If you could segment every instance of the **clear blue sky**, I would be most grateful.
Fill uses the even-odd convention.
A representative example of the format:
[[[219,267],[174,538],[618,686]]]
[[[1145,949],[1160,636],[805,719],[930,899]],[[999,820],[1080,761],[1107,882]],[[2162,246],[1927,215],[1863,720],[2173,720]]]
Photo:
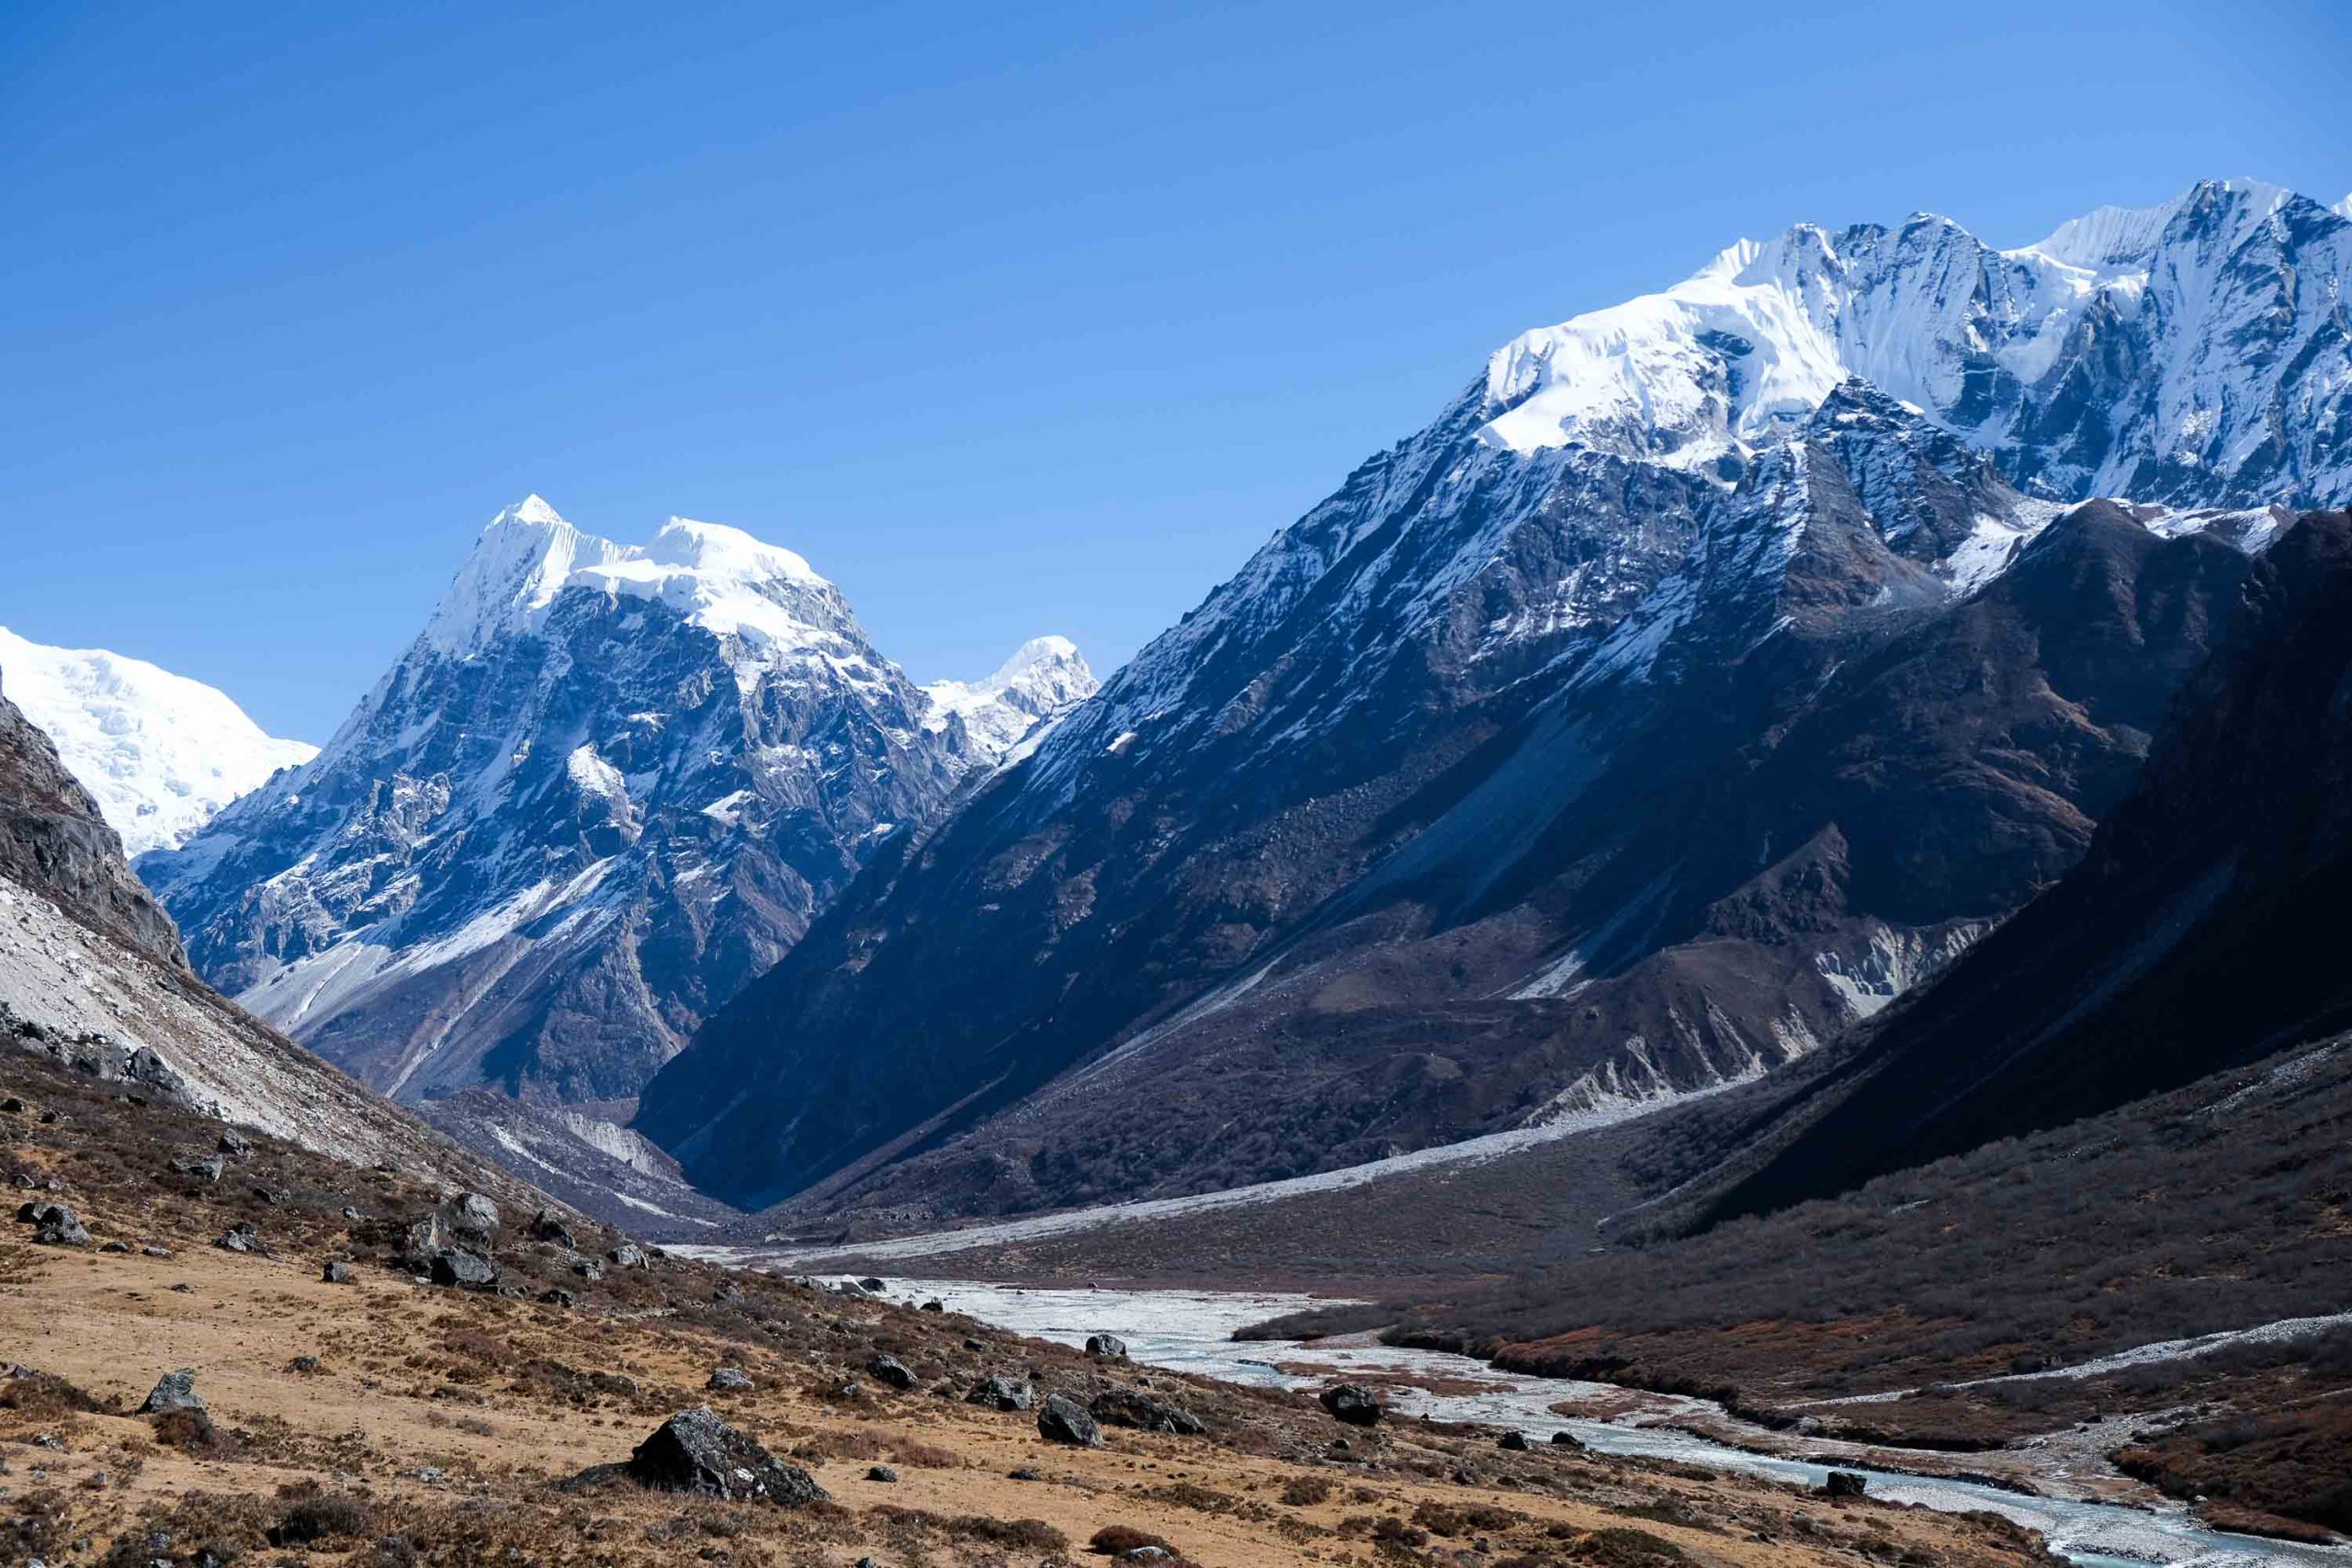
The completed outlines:
[[[2352,8],[2340,4],[1917,6],[1283,6],[590,5],[532,8],[465,5],[0,6],[0,620],[40,640],[114,647],[220,684],[273,730],[321,740],[411,636],[483,520],[535,489],[585,527],[642,539],[672,512],[735,524],[798,550],[845,589],[878,643],[919,679],[982,672],[1027,634],[1065,631],[1108,670],[1373,451],[1420,424],[1511,333],[1672,281],[1737,236],[1938,209],[2007,244],[2102,201],[2157,201],[2201,175],[2256,174],[2333,200],[2352,187]]]

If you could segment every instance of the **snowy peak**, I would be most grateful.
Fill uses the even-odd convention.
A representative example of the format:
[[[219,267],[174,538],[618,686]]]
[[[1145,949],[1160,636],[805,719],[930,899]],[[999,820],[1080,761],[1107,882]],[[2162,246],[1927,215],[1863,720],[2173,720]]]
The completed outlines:
[[[318,749],[304,742],[271,738],[219,690],[149,663],[100,649],[67,649],[35,644],[0,626],[0,687],[53,741],[65,766],[90,793],[130,856],[178,846],[232,801],[259,786],[278,770],[307,762]]]
[[[923,720],[926,728],[935,733],[944,730],[959,716],[981,761],[989,763],[1003,756],[1037,724],[1093,695],[1101,685],[1074,643],[1060,636],[1046,636],[1027,640],[989,677],[979,682],[939,681],[922,688],[933,705]]]
[[[1743,241],[1673,288],[1522,334],[1490,357],[1485,379],[1481,440],[1518,455],[1574,446],[1730,480],[1849,378],[1861,379],[2000,457],[2010,477],[2057,499],[2118,492],[2203,504],[2284,500],[2325,503],[2352,494],[2352,457],[2335,433],[2352,413],[2352,357],[2341,315],[2352,246],[2344,215],[2274,185],[2244,179],[2205,182],[2157,207],[2102,209],[2067,222],[2035,245],[1997,252],[1947,218],[1917,213],[1896,227],[1863,224],[1835,231],[1803,223],[1767,242]]]
[[[803,648],[842,630],[850,615],[844,599],[802,557],[732,527],[673,517],[647,546],[621,547],[604,560],[580,566],[563,585],[659,602],[715,633],[780,649]]]
[[[424,644],[451,657],[471,657],[499,637],[529,626],[541,615],[578,568],[610,561],[625,553],[622,547],[576,529],[536,492],[518,504],[501,511],[488,523],[421,634]]]
[[[504,637],[540,629],[559,595],[574,588],[660,603],[722,637],[735,637],[760,649],[808,649],[853,627],[843,596],[797,554],[729,526],[673,516],[647,545],[628,545],[579,530],[536,493],[492,518],[442,598],[422,637],[422,647],[451,658],[476,658]]]

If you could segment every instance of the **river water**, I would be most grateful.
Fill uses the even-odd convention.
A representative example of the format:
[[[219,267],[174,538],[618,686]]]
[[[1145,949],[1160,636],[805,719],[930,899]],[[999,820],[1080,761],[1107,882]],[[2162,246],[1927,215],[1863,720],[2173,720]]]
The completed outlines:
[[[1562,1400],[1612,1393],[1591,1384],[1505,1373],[1470,1357],[1354,1343],[1235,1342],[1235,1329],[1321,1303],[1312,1297],[1272,1292],[1040,1289],[966,1281],[893,1279],[887,1294],[901,1301],[940,1300],[952,1310],[1016,1333],[1078,1346],[1098,1331],[1119,1335],[1136,1362],[1249,1384],[1285,1388],[1317,1387],[1328,1378],[1294,1369],[1327,1369],[1330,1374],[1396,1373],[1476,1382],[1487,1392],[1440,1394],[1412,1388],[1394,1392],[1391,1405],[1404,1415],[1520,1429],[1538,1442],[1565,1428],[1594,1450],[1672,1460],[1813,1487],[1823,1483],[1826,1466],[1746,1451],[1651,1422],[1564,1417],[1548,1408]],[[1838,1467],[1868,1474],[1871,1495],[1948,1510],[1991,1510],[2041,1532],[2054,1550],[2078,1563],[2107,1568],[2161,1563],[2170,1568],[2248,1568],[2258,1563],[2352,1568],[2352,1548],[2312,1547],[2203,1529],[2181,1508],[2150,1511],[2096,1502],[2030,1497],[1988,1485],[1880,1472],[1840,1462]],[[759,1266],[756,1252],[695,1248],[715,1260]],[[1651,1405],[1669,1419],[1676,1401],[1653,1401]]]

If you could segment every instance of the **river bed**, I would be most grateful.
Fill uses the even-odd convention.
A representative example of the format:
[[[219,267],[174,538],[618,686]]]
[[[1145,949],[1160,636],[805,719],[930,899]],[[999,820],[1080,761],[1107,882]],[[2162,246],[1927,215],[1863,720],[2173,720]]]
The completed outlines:
[[[1709,1402],[1645,1395],[1633,1401],[1611,1386],[1503,1372],[1470,1357],[1382,1346],[1363,1340],[1236,1342],[1230,1336],[1243,1326],[1329,1301],[1281,1292],[1043,1289],[959,1280],[892,1278],[885,1293],[901,1302],[941,1301],[948,1308],[1015,1333],[1077,1346],[1099,1331],[1116,1334],[1139,1363],[1248,1384],[1283,1388],[1314,1388],[1340,1374],[1373,1380],[1415,1379],[1438,1388],[1395,1386],[1383,1392],[1399,1415],[1520,1429],[1536,1442],[1565,1429],[1596,1451],[1665,1459],[1816,1488],[1829,1467],[1797,1458],[1754,1452],[1679,1428],[1685,1422],[1716,1430],[1738,1426]],[[2352,1548],[2311,1546],[2206,1530],[2177,1504],[2144,1509],[2073,1496],[2030,1496],[1981,1483],[1877,1470],[1838,1457],[1835,1468],[1865,1473],[1871,1495],[1951,1511],[1991,1510],[2042,1533],[2055,1551],[2089,1568],[2162,1564],[2168,1568],[2237,1568],[2278,1564],[2352,1568]],[[693,1248],[715,1261],[759,1268],[764,1261],[754,1249]],[[1555,1413],[1563,1403],[1634,1408],[1606,1419]]]

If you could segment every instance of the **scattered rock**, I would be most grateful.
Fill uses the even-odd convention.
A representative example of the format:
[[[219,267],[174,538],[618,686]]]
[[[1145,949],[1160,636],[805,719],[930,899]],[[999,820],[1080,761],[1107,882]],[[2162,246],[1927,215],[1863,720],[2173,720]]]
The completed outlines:
[[[1008,1376],[1000,1375],[988,1378],[967,1395],[966,1403],[1003,1411],[1027,1411],[1034,1404],[1034,1389],[1027,1381]]]
[[[497,1270],[487,1259],[475,1253],[458,1248],[449,1248],[437,1253],[432,1260],[430,1277],[434,1284],[473,1289],[493,1289],[498,1279]]]
[[[1827,1472],[1821,1494],[1828,1498],[1859,1498],[1867,1495],[1867,1477],[1855,1472],[1833,1470]]]
[[[1085,1344],[1085,1351],[1091,1357],[1108,1359],[1125,1359],[1127,1356],[1127,1346],[1118,1337],[1105,1333],[1090,1335]]]
[[[685,1492],[733,1500],[764,1498],[783,1506],[797,1506],[829,1499],[829,1494],[805,1471],[778,1461],[753,1439],[728,1426],[705,1405],[672,1416],[638,1446],[621,1470],[640,1483],[662,1490]]]
[[[944,1302],[936,1299],[923,1301],[919,1310],[928,1313],[944,1313],[945,1309]]]
[[[1101,1421],[1114,1426],[1182,1435],[1200,1435],[1207,1431],[1205,1423],[1187,1410],[1133,1390],[1114,1389],[1097,1394],[1089,1406],[1091,1414]]]
[[[254,1152],[251,1140],[239,1131],[230,1127],[220,1134],[217,1146],[220,1153],[240,1159],[247,1157]]]
[[[1008,1472],[1010,1479],[1025,1482],[1035,1482],[1043,1480],[1042,1473],[1031,1467],[1018,1467]]]
[[[608,1259],[616,1266],[626,1269],[644,1269],[649,1267],[649,1261],[643,1250],[633,1243],[623,1242],[612,1249],[607,1255]]]
[[[1048,1396],[1037,1418],[1039,1434],[1049,1441],[1087,1448],[1101,1447],[1102,1441],[1099,1426],[1089,1410],[1064,1395],[1057,1393]]]
[[[604,1264],[594,1258],[579,1258],[572,1262],[571,1269],[574,1274],[592,1282],[601,1280],[604,1277]]]
[[[495,1246],[501,1224],[501,1215],[496,1204],[489,1198],[478,1192],[462,1191],[442,1206],[439,1215],[449,1233],[461,1241],[476,1244],[478,1248],[487,1251]]]
[[[345,1205],[342,1210],[342,1218],[348,1222],[359,1222],[365,1219],[363,1212],[355,1205]]]
[[[119,1239],[111,1239],[100,1245],[99,1249],[102,1253],[119,1254],[128,1254],[133,1251],[130,1244]]]
[[[91,1235],[70,1207],[54,1201],[29,1201],[19,1207],[17,1219],[36,1226],[32,1240],[38,1244],[55,1246],[86,1246],[92,1242]]]
[[[746,1392],[755,1388],[754,1380],[740,1367],[723,1366],[710,1373],[706,1387],[713,1391],[730,1392]]]
[[[302,1375],[315,1375],[323,1369],[319,1358],[313,1355],[300,1355],[292,1359],[288,1365],[288,1371]]]
[[[1358,1384],[1340,1383],[1325,1389],[1318,1395],[1319,1404],[1336,1419],[1347,1424],[1366,1427],[1376,1425],[1385,1414],[1384,1407],[1371,1391]]]
[[[204,1402],[195,1390],[194,1382],[196,1374],[193,1369],[181,1369],[163,1374],[136,1413],[142,1415],[153,1415],[180,1410],[202,1410],[206,1408]]]
[[[571,1309],[577,1306],[577,1297],[571,1291],[559,1287],[552,1287],[541,1292],[537,1299],[542,1303],[564,1309]]]
[[[534,1216],[530,1232],[536,1239],[551,1243],[569,1249],[575,1246],[574,1237],[562,1213],[552,1207],[541,1207]]]
[[[716,1303],[723,1305],[734,1305],[741,1303],[746,1298],[739,1284],[730,1279],[722,1280],[713,1291],[713,1299]]]
[[[148,1258],[169,1259],[175,1257],[174,1250],[167,1247],[151,1244],[141,1247],[140,1253]]]
[[[881,1483],[896,1483],[899,1479],[898,1472],[891,1467],[885,1465],[875,1465],[870,1467],[866,1472],[866,1480]]]
[[[876,1381],[892,1388],[904,1391],[912,1388],[915,1382],[913,1371],[888,1353],[878,1353],[868,1360],[865,1370]]]
[[[339,1259],[330,1259],[322,1266],[322,1278],[324,1282],[334,1283],[350,1282],[354,1278],[354,1270],[348,1263]]]
[[[198,1157],[185,1156],[173,1158],[169,1163],[169,1168],[175,1174],[207,1182],[216,1183],[220,1180],[225,1169],[225,1161],[220,1156],[214,1155]]]
[[[214,1241],[214,1246],[223,1250],[243,1254],[258,1254],[266,1252],[256,1227],[251,1222],[237,1222]]]
[[[9,1096],[0,1100],[0,1111],[11,1113],[23,1113],[27,1108],[25,1103],[19,1097]]]

